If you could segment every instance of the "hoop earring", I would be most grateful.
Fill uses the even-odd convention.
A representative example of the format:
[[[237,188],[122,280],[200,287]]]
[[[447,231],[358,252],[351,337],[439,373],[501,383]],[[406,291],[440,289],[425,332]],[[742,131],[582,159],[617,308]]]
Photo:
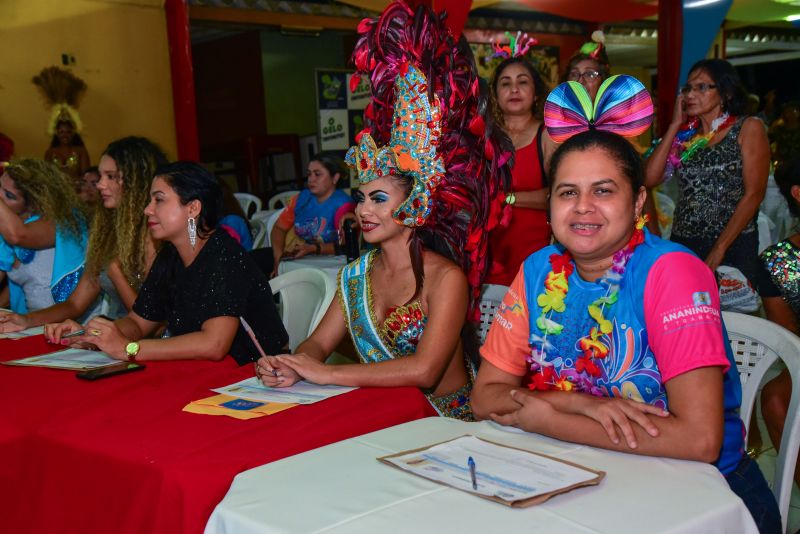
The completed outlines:
[[[197,239],[196,222],[195,218],[191,217],[187,218],[188,231],[188,235],[190,244],[193,250],[195,249],[196,241]]]

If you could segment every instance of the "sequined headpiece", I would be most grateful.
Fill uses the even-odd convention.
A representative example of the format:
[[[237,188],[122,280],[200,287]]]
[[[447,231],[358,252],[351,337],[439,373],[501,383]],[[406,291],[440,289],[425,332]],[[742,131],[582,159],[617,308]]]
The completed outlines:
[[[529,50],[531,46],[537,44],[538,40],[530,37],[527,33],[523,33],[519,30],[515,37],[509,32],[505,32],[505,36],[509,39],[509,44],[502,46],[492,41],[492,45],[494,49],[493,57],[498,57],[507,58],[524,56]]]
[[[412,176],[414,181],[411,193],[392,214],[398,223],[411,227],[423,226],[430,213],[431,197],[444,176],[445,170],[442,158],[437,152],[441,133],[441,113],[438,99],[434,94],[433,103],[429,100],[427,79],[413,64],[406,64],[401,70],[395,81],[396,96],[391,134],[389,144],[379,149],[368,131],[363,131],[358,139],[358,145],[351,147],[344,160],[357,170],[359,183],[365,184],[384,176],[403,174]]]

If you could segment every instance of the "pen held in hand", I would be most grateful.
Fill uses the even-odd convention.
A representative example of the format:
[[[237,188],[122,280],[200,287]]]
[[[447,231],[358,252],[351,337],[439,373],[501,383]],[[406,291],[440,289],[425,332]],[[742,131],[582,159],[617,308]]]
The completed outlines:
[[[468,466],[473,490],[477,490],[477,480],[476,465],[474,459],[470,456],[468,459]]]
[[[68,333],[61,336],[61,339],[64,339],[76,337],[86,334],[84,329],[80,329],[73,332]]]
[[[261,357],[266,358],[266,354],[256,337],[255,333],[247,322],[244,318],[240,316],[239,318],[241,323],[243,327],[255,346],[259,353]],[[278,376],[274,368],[271,372],[272,376]]]

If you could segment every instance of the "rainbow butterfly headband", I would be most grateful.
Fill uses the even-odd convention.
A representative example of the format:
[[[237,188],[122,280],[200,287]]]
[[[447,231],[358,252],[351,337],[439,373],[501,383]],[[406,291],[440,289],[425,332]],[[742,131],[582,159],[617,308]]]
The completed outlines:
[[[379,149],[368,131],[363,131],[357,139],[358,144],[349,149],[345,158],[346,163],[357,170],[359,183],[365,184],[381,177],[400,174],[411,175],[414,183],[410,194],[392,214],[398,223],[411,227],[423,226],[430,213],[431,198],[444,176],[445,170],[442,158],[437,153],[441,129],[440,123],[441,115],[438,98],[434,95],[433,103],[429,101],[427,80],[423,74],[410,63],[403,67],[395,82],[396,92],[392,129],[389,144]]]
[[[607,131],[627,137],[633,137],[639,135],[648,129],[652,123],[654,110],[651,97],[642,83],[637,79],[627,75],[615,75],[602,82],[593,103],[588,93],[580,83],[573,81],[562,83],[551,92],[544,105],[544,122],[550,136],[557,143],[564,142],[573,135],[592,129]]]

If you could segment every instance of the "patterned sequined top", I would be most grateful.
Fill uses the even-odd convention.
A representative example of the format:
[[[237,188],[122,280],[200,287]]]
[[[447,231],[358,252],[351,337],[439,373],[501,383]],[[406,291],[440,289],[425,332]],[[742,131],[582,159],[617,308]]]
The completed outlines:
[[[783,297],[793,310],[796,316],[800,318],[800,249],[788,239],[767,248],[762,252],[761,258],[770,276],[771,281],[776,285]]]
[[[734,124],[721,142],[713,146],[702,149],[695,156],[684,163],[679,171],[680,198],[675,211],[672,233],[677,236],[705,239],[715,241],[727,225],[744,194],[743,162],[738,137],[745,118],[740,118]],[[755,218],[747,224],[742,233],[745,234],[757,231]]]
[[[377,320],[370,274],[373,262],[380,251],[373,250],[346,266],[340,271],[337,293],[347,327],[362,363],[372,363],[409,356],[415,353],[427,322],[427,318],[418,299],[406,305],[395,306],[389,309],[385,319],[381,322]],[[426,397],[441,415],[466,420],[474,420],[469,399],[474,379],[474,370],[465,357],[465,364],[468,376],[466,384],[453,393],[437,396],[426,392]]]

